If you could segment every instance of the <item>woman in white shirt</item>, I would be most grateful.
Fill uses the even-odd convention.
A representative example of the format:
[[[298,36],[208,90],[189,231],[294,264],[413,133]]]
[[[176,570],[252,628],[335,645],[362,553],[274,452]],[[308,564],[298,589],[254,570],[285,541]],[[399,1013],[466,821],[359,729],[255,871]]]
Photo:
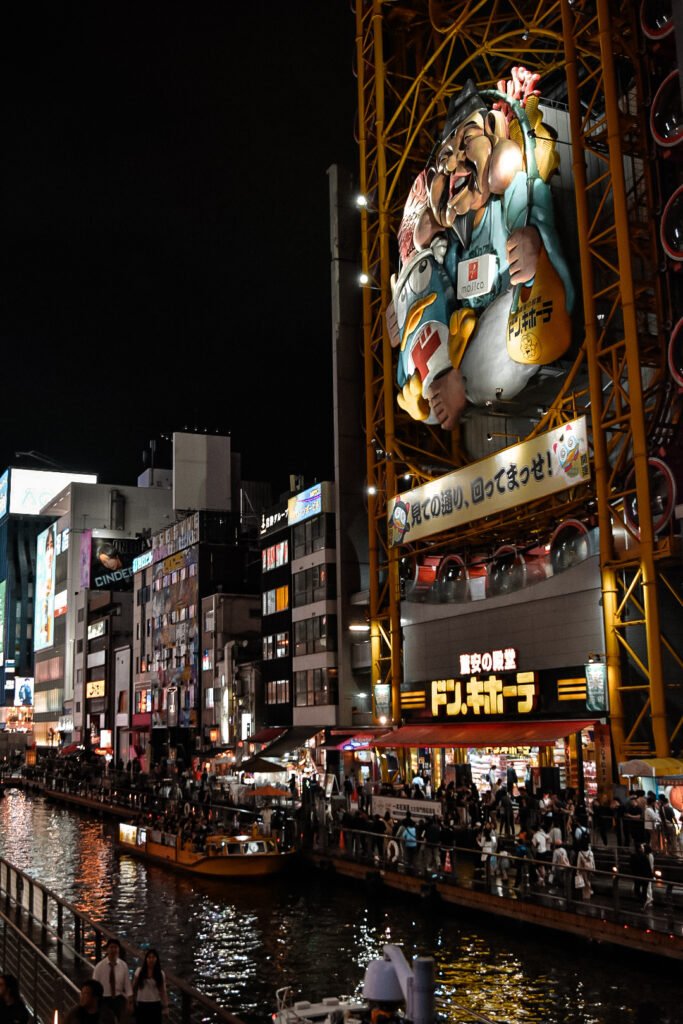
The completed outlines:
[[[163,1014],[168,1014],[168,1002],[165,975],[161,968],[159,957],[155,949],[151,948],[147,951],[142,967],[135,971],[133,983],[133,995],[134,999],[136,1024],[161,1024]]]

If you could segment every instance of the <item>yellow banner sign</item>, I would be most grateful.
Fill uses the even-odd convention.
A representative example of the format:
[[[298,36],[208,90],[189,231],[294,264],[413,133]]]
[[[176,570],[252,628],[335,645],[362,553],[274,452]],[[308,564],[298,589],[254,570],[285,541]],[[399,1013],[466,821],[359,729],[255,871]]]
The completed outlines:
[[[390,546],[409,543],[584,483],[590,479],[586,418],[582,417],[543,434],[500,451],[493,455],[417,488],[402,493],[391,500],[388,507],[388,530]]]

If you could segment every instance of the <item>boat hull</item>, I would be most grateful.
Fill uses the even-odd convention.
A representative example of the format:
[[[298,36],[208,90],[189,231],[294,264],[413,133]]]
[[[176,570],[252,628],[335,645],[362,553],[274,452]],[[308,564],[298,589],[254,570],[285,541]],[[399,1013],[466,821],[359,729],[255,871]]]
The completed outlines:
[[[214,856],[188,849],[176,847],[152,840],[130,842],[122,838],[120,833],[116,846],[120,853],[127,853],[145,860],[195,875],[210,878],[258,878],[278,874],[286,870],[292,863],[295,857],[295,852],[274,852],[235,854]]]

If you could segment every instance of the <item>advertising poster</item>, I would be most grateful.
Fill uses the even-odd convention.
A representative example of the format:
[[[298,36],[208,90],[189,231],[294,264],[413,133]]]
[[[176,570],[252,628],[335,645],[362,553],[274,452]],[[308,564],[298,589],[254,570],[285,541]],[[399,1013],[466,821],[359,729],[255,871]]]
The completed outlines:
[[[388,503],[388,522],[390,542],[393,546],[414,541],[515,507],[521,504],[586,483],[590,477],[586,418],[582,417],[529,440],[522,442],[422,486],[404,492]]]
[[[34,681],[32,677],[17,677],[15,682],[14,707],[33,707]]]
[[[88,589],[90,586],[90,569],[92,541],[92,530],[85,529],[81,535],[80,542],[80,557],[79,561],[80,567],[80,585],[82,589]]]
[[[2,520],[7,513],[8,509],[9,472],[7,469],[4,474],[0,478],[0,520]]]
[[[52,646],[54,631],[55,564],[55,542],[56,527],[54,524],[37,537],[36,594],[34,631],[34,650],[39,651]]]
[[[0,583],[0,666],[4,665],[4,639],[5,617],[6,580],[2,580]]]
[[[117,591],[132,589],[133,583],[133,562],[139,551],[139,542],[134,539],[127,539],[92,537],[91,544],[90,575],[90,589],[113,590]]]

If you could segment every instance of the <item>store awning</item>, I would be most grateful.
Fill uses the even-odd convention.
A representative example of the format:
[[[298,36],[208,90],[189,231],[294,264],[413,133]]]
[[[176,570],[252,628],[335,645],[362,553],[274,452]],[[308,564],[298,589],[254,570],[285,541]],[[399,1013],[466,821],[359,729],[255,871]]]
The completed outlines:
[[[286,727],[265,727],[247,738],[247,742],[252,743],[260,743],[262,744],[272,742],[286,732]]]
[[[352,752],[355,750],[365,750],[372,749],[379,737],[386,735],[387,729],[381,729],[376,731],[372,730],[365,730],[358,732],[349,732],[342,735],[336,735],[332,734],[330,741],[325,744],[324,749],[328,751],[341,751]]]
[[[325,727],[319,726],[313,727],[297,726],[287,729],[284,735],[274,741],[261,751],[261,755],[270,758],[280,758],[292,753],[301,747],[314,736],[323,731]]]
[[[534,746],[550,745],[559,739],[594,725],[596,720],[588,720],[484,722],[470,722],[466,724],[428,724],[403,726],[374,740],[374,746],[384,748],[399,747],[463,747]]]
[[[254,774],[255,773],[269,774],[278,773],[286,773],[287,769],[286,766],[276,763],[262,756],[258,755],[246,760],[235,766],[235,771],[243,771]]]
[[[675,758],[647,758],[643,759],[634,759],[619,764],[619,775],[626,777],[656,778],[675,777],[683,777],[683,761]]]

